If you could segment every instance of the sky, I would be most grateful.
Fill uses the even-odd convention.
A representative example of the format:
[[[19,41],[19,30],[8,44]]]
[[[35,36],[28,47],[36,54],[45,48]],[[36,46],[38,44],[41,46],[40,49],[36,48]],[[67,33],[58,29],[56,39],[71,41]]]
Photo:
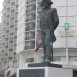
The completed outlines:
[[[0,0],[0,24],[1,22],[1,13],[3,6],[3,1],[5,0]]]

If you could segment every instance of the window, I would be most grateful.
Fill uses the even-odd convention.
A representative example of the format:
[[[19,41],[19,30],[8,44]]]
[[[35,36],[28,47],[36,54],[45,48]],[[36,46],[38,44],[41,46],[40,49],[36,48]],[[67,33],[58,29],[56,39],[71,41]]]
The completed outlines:
[[[57,61],[61,61],[61,57],[57,56],[52,58],[54,59],[52,60]]]
[[[26,61],[26,63],[33,62],[34,62],[34,58],[27,58]]]
[[[12,57],[9,57],[9,60],[12,60]]]

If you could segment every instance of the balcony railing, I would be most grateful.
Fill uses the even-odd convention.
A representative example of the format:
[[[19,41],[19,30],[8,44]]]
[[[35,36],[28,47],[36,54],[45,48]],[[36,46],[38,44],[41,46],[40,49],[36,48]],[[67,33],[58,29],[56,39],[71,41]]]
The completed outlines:
[[[10,12],[8,12],[7,15],[10,15]]]
[[[38,0],[36,1],[40,1],[42,0]]]
[[[35,17],[31,17],[33,18],[30,18],[30,22],[31,21],[35,20]]]
[[[11,8],[11,10],[17,8],[13,5]]]
[[[26,10],[26,13],[30,13],[31,12],[36,11],[36,8],[34,8]]]
[[[27,31],[32,30],[36,29],[34,28],[36,27],[27,27],[25,30]]]
[[[3,53],[6,55],[8,55],[8,52]]]
[[[40,6],[38,6],[37,9],[38,10],[42,9],[42,7]]]
[[[38,14],[37,19],[40,19],[41,17],[41,15],[39,15]]]
[[[13,56],[13,61],[17,61],[17,57],[18,56]],[[16,55],[16,53],[14,54]]]
[[[10,7],[9,3],[6,8],[10,8]]]
[[[13,49],[13,46],[9,46],[9,49]]]
[[[18,0],[16,0],[16,3],[18,3]]]
[[[9,60],[6,58],[4,58],[3,61],[6,62]]]
[[[8,46],[8,43],[5,43],[5,46]]]
[[[15,0],[11,0],[11,2],[15,2]]]
[[[26,23],[27,22],[35,20],[35,17],[31,17],[33,18],[26,19]]]
[[[36,2],[36,0],[27,0],[26,4],[30,4],[31,3]]]
[[[37,25],[37,29],[40,29],[40,25],[41,24]]]
[[[25,37],[25,40],[28,40],[35,39],[35,35],[31,36],[29,36]]]
[[[30,49],[34,49],[35,47],[35,45],[31,45],[29,46],[25,46],[25,50]]]
[[[13,41],[13,38],[10,38],[9,41]]]
[[[13,55],[13,53],[9,53],[9,55],[7,56],[12,57]]]

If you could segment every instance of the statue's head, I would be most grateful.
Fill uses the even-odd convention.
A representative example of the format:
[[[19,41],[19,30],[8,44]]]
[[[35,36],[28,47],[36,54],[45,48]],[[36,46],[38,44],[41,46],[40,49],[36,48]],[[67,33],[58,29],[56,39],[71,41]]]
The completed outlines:
[[[51,4],[52,4],[54,3],[50,0],[42,0],[41,6],[45,8],[47,8],[51,6]]]

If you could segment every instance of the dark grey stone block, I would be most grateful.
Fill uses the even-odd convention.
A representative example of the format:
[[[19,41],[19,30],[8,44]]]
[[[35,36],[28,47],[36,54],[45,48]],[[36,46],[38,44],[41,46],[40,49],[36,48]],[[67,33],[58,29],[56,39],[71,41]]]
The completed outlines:
[[[28,67],[51,67],[62,68],[62,65],[49,63],[36,63],[34,64],[28,64]]]

